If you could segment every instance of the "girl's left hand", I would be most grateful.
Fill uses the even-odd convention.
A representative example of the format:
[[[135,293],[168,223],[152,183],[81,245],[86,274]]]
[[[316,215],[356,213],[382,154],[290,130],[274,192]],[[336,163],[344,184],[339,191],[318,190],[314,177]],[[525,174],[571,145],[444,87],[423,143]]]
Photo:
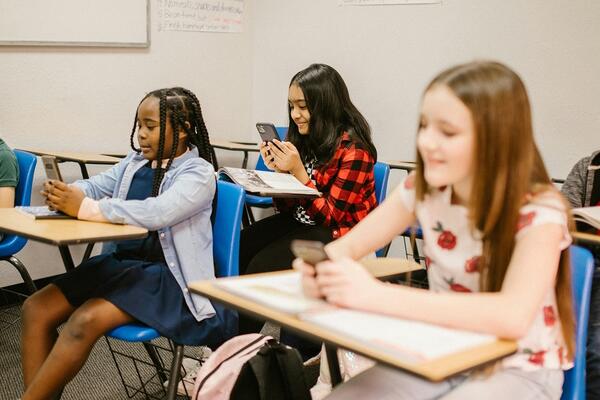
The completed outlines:
[[[60,211],[70,216],[77,217],[82,202],[86,195],[78,188],[74,186],[68,185],[60,181],[53,180],[45,183],[43,192],[41,193],[47,198],[46,203],[48,205],[53,209]]]
[[[337,261],[328,261],[318,264],[316,268],[317,273],[316,278],[316,282],[320,293],[325,297],[327,301],[338,306],[357,309],[367,310],[371,309],[372,303],[376,301],[378,291],[380,291],[382,284],[376,279],[361,265],[355,261],[349,258],[343,258]]]
[[[268,143],[268,148],[270,151],[276,165],[279,170],[293,173],[300,168],[304,169],[304,167],[299,153],[296,147],[291,142],[283,142],[275,139],[272,143]]]

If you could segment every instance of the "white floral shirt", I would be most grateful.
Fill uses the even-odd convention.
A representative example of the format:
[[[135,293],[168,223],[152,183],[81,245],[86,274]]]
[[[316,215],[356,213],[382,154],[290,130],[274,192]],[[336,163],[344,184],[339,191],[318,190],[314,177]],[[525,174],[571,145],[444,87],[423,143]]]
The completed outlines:
[[[424,248],[430,290],[437,292],[445,291],[468,292],[479,292],[479,261],[482,251],[482,244],[479,232],[471,230],[467,216],[467,207],[451,204],[452,191],[450,187],[439,190],[425,196],[424,200],[415,204],[414,175],[410,174],[398,188],[404,206],[415,214],[423,232]],[[530,371],[534,371],[541,368],[556,369],[569,369],[573,365],[568,359],[558,314],[554,289],[550,287],[527,334],[519,340],[517,353],[502,360],[503,366]],[[561,250],[567,248],[571,242],[567,224],[566,210],[560,200],[549,196],[542,196],[542,198],[521,207],[516,241],[531,227],[544,224],[557,224],[564,228],[564,236],[560,246]]]

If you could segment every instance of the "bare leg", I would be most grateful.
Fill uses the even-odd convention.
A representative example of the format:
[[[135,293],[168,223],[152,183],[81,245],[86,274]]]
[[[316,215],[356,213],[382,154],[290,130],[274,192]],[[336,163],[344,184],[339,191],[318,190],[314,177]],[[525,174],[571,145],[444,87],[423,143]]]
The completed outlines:
[[[91,350],[97,339],[114,327],[133,321],[132,317],[106,300],[98,298],[94,298],[89,300],[80,307],[75,310],[65,325],[50,353],[27,388],[22,398],[23,400],[44,399],[50,398],[60,391],[79,371],[87,359]]]
[[[55,285],[51,284],[31,295],[25,302],[22,309],[21,357],[25,388],[26,389],[50,352],[58,335],[57,328],[76,310],[68,302],[62,292]]]

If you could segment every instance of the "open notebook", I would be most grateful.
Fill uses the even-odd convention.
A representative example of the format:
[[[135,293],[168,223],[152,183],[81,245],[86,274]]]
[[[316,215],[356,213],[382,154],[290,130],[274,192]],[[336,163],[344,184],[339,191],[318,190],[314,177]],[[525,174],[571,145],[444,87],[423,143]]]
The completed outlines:
[[[239,168],[223,167],[219,169],[218,173],[228,176],[232,181],[241,186],[248,192],[255,193],[265,196],[278,197],[317,197],[322,194],[315,189],[306,186],[296,179],[293,175],[286,173],[278,173],[269,171],[251,170]]]
[[[423,362],[440,358],[480,346],[495,343],[498,339],[494,336],[446,328],[439,326],[377,314],[353,310],[338,308],[320,300],[306,297],[302,292],[299,272],[290,272],[279,274],[268,274],[261,276],[215,280],[215,285],[225,290],[278,310],[293,314],[299,318],[323,327],[363,343],[369,343],[370,347],[384,351],[398,359],[408,363]]]

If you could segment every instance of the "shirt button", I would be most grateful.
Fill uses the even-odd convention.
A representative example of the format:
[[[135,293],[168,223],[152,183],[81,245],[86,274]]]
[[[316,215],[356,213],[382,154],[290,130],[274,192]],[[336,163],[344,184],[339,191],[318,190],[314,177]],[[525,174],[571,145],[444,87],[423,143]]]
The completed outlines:
[[[160,238],[164,238],[165,237],[165,233],[160,233]]]
[[[337,236],[338,235],[338,231],[336,230],[334,230],[333,233],[334,236]]]
[[[188,288],[184,288],[183,290],[185,293],[189,293],[189,289]]]
[[[175,265],[172,261],[170,264],[171,267],[174,267]]]

